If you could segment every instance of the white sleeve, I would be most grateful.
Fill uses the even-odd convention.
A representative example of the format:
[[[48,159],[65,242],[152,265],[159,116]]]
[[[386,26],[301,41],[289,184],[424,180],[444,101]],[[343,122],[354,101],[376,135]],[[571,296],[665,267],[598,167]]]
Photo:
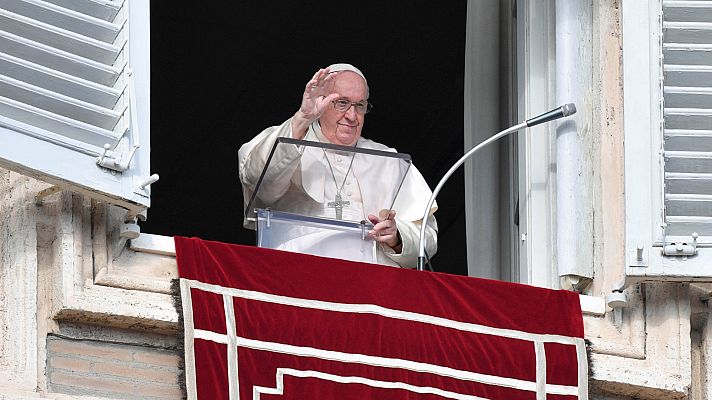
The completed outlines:
[[[415,166],[411,166],[396,199],[394,206],[396,213],[396,219],[397,227],[401,237],[402,245],[401,253],[397,253],[386,245],[382,245],[384,254],[403,268],[417,268],[421,222],[429,199],[432,193],[426,181]],[[437,224],[434,214],[437,209],[437,203],[433,202],[429,211],[425,233],[427,256],[432,257],[437,250],[437,235],[438,231]]]
[[[396,216],[396,224],[401,237],[402,243],[401,253],[397,253],[392,249],[386,245],[381,244],[385,255],[395,262],[400,266],[404,268],[416,268],[419,249],[419,241],[421,225],[421,220],[415,221],[406,221],[401,219]],[[425,232],[426,244],[426,251],[429,257],[433,257],[437,250],[437,235],[438,229],[435,217],[431,214],[428,219]]]
[[[272,148],[278,137],[292,138],[291,118],[280,125],[267,128],[249,142],[241,146],[238,152],[238,162],[239,176],[243,188],[244,208],[247,206],[269,157]],[[282,145],[274,155],[268,172],[263,179],[270,185],[263,185],[260,194],[261,199],[268,203],[272,203],[280,198],[289,187],[291,178],[297,167],[302,149],[295,145]]]

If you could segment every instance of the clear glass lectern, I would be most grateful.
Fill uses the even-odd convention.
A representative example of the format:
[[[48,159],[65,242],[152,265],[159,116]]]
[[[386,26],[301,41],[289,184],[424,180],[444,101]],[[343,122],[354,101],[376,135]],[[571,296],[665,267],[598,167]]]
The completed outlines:
[[[246,219],[255,223],[257,231],[257,246],[370,263],[377,263],[377,244],[366,235],[373,226],[366,217],[370,214],[378,215],[380,210],[392,208],[411,164],[411,157],[406,154],[286,138],[278,138],[256,183],[245,211]]]

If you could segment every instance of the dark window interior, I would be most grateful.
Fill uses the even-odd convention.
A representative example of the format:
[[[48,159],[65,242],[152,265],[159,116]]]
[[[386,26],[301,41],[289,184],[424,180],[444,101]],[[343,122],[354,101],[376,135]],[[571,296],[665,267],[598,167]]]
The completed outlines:
[[[237,174],[237,148],[266,127],[282,123],[298,109],[304,84],[318,68],[337,62],[349,62],[360,68],[368,78],[374,110],[367,117],[362,135],[410,154],[431,187],[463,153],[463,98],[466,1],[428,2],[400,1],[345,3],[307,1],[291,2],[270,0],[250,2],[209,2],[187,6],[165,1],[151,1],[152,94],[152,171],[160,174],[161,180],[152,186],[152,204],[146,222],[141,223],[143,232],[166,235],[195,236],[210,240],[254,245],[255,232],[242,228],[242,194]],[[438,197],[439,250],[433,261],[436,271],[466,274],[464,195],[464,175],[461,171],[451,178]]]

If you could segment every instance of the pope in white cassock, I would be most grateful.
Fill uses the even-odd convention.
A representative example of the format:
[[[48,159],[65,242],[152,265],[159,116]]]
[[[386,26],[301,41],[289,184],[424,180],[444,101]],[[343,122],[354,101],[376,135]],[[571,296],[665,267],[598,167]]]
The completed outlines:
[[[431,192],[419,171],[413,165],[409,168],[392,209],[383,209],[384,193],[392,193],[397,189],[399,171],[368,163],[369,158],[349,156],[336,151],[309,147],[309,157],[304,150],[304,146],[280,145],[260,186],[259,198],[266,203],[289,205],[289,209],[308,215],[333,218],[355,220],[368,220],[374,225],[367,235],[377,243],[376,263],[411,268],[416,268],[421,220]],[[306,85],[301,106],[294,116],[280,125],[269,127],[239,149],[239,170],[246,208],[275,142],[280,137],[308,140],[360,148],[392,152],[397,150],[361,137],[365,116],[371,107],[368,101],[369,91],[366,79],[360,70],[349,64],[334,64],[317,72]],[[286,250],[311,253],[314,246],[333,247],[331,253],[338,255],[339,243],[316,236],[305,235],[297,240],[292,240],[277,247]],[[433,214],[438,207],[434,204],[426,224],[426,251],[431,258],[437,249],[437,225]],[[318,250],[315,254],[330,254]]]

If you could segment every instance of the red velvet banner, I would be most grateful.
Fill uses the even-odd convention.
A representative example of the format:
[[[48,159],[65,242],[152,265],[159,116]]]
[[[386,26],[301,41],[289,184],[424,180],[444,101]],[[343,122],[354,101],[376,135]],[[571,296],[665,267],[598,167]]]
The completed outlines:
[[[493,399],[570,400],[587,398],[587,369],[582,317],[577,293],[549,290],[525,285],[359,263],[272,250],[175,237],[180,278],[186,341],[186,382],[188,398],[245,400],[328,399]]]

